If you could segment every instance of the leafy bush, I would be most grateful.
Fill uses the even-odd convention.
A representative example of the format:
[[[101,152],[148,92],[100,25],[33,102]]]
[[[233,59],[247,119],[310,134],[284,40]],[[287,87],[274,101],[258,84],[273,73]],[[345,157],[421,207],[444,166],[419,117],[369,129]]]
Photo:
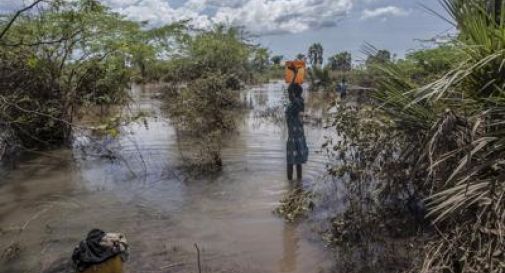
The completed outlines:
[[[235,111],[240,104],[239,94],[231,89],[227,87],[227,77],[223,75],[210,74],[190,82],[187,86],[179,89],[166,89],[167,97],[170,101],[167,105],[170,116],[181,135],[192,140],[196,147],[197,152],[189,157],[193,166],[200,167],[204,167],[208,170],[218,170],[222,165],[221,157],[220,153],[225,135],[229,133],[235,129]]]
[[[57,69],[56,63],[40,61],[29,51],[15,51],[3,52],[0,62],[0,119],[1,125],[10,128],[23,145],[28,148],[57,145],[65,141],[69,133],[69,127],[65,121],[67,117],[63,107],[65,103],[61,88],[51,80],[50,70]]]
[[[219,170],[222,165],[220,154],[223,136],[232,132],[235,128],[235,109],[240,106],[238,90],[251,78],[249,59],[254,52],[253,47],[246,43],[240,29],[217,26],[213,31],[199,33],[182,44],[179,56],[167,61],[168,72],[163,79],[171,84],[165,91],[168,111],[177,128],[186,136],[191,136],[196,147],[196,154],[188,158],[192,166],[212,171]]]

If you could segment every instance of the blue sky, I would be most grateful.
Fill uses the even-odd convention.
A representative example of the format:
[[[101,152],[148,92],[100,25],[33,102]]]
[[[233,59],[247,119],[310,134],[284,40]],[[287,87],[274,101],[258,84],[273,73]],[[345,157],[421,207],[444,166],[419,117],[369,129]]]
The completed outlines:
[[[410,50],[433,46],[433,43],[421,41],[428,40],[455,32],[454,26],[435,16],[420,5],[420,1],[408,0],[375,0],[356,4],[353,8],[344,18],[340,18],[337,25],[332,27],[317,29],[300,33],[259,37],[260,42],[271,49],[274,53],[283,54],[291,57],[299,53],[305,53],[312,42],[320,42],[325,50],[325,59],[336,52],[346,50],[352,52],[354,60],[364,59],[364,55],[360,52],[364,43],[369,43],[378,48],[384,48],[401,57]],[[376,10],[384,7],[397,7],[406,12],[399,14],[386,13],[364,19],[363,14],[365,10]],[[441,14],[445,14],[437,0],[422,0],[423,4],[440,12]]]
[[[421,4],[443,13],[438,0],[100,0],[114,10],[134,20],[147,20],[153,25],[159,25],[183,19],[191,19],[194,26],[202,28],[208,27],[215,23],[224,23],[243,26],[256,37],[257,41],[270,49],[272,54],[279,54],[291,58],[300,53],[306,53],[308,47],[315,42],[321,42],[325,50],[325,59],[331,55],[344,50],[351,51],[355,60],[364,58],[359,50],[366,41],[379,48],[387,49],[401,57],[410,50],[421,48],[430,44],[420,42],[416,39],[426,40],[455,31],[449,24],[424,9]],[[0,10],[13,9],[23,3],[28,4],[31,0],[0,0]]]

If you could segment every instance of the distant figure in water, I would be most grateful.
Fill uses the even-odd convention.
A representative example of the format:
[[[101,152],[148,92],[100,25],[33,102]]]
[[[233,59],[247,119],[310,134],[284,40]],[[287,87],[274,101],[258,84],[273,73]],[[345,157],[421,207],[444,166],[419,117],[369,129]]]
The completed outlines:
[[[308,149],[304,133],[304,129],[301,117],[304,111],[304,100],[302,96],[303,88],[298,84],[292,82],[288,88],[289,99],[289,103],[286,109],[286,117],[288,129],[287,152],[287,175],[289,180],[293,180],[293,169],[296,164],[297,178],[302,179],[302,164],[306,163],[308,159]]]
[[[345,77],[344,77],[341,82],[338,86],[337,88],[339,89],[340,93],[341,99],[345,99],[347,94],[347,86],[348,88],[347,82]]]

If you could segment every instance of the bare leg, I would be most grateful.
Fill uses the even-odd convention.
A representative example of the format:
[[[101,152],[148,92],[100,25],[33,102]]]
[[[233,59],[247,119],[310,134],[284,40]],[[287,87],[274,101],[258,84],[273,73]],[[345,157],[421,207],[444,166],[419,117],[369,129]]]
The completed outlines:
[[[288,180],[292,180],[293,178],[293,166],[294,168],[293,164],[287,164],[287,174]]]
[[[302,166],[303,165],[300,164],[296,165],[297,175],[297,177],[300,181],[302,178]]]

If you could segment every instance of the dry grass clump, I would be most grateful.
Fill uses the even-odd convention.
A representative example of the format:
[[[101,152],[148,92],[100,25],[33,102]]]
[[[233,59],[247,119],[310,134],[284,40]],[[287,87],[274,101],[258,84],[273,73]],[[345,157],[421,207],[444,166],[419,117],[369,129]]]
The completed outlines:
[[[314,207],[314,195],[311,191],[306,191],[299,187],[297,187],[294,189],[289,191],[286,195],[280,202],[281,203],[273,212],[277,214],[284,217],[288,222],[294,222],[299,219],[305,217]]]

